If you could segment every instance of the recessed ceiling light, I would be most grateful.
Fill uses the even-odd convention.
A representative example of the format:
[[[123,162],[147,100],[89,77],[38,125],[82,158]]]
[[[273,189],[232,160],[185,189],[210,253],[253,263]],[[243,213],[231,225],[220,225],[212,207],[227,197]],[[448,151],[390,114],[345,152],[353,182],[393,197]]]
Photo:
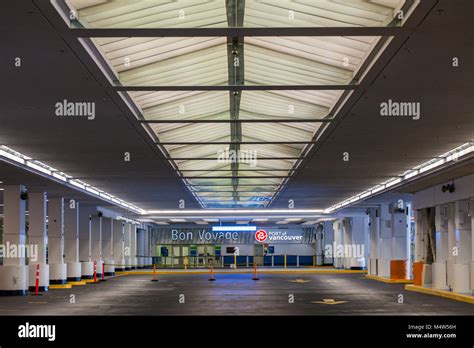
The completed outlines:
[[[164,221],[156,221],[156,224],[161,225],[169,225],[169,223]]]
[[[178,218],[171,218],[170,221],[173,222],[186,222],[186,219]]]
[[[247,220],[238,220],[237,219],[236,224],[240,225],[244,224],[248,224],[250,222]]]
[[[300,221],[303,219],[301,218],[286,218],[285,221],[291,222],[295,222]]]
[[[267,218],[257,218],[252,220],[254,222],[266,222],[270,220]]]
[[[195,221],[193,222],[199,225],[206,225],[209,223],[205,221]]]
[[[314,225],[318,223],[319,222],[314,220],[312,221],[307,221],[302,224],[303,225]]]
[[[220,220],[216,218],[207,218],[202,220],[205,220],[203,221],[210,222],[217,222]]]
[[[283,220],[281,221],[277,221],[276,224],[287,224],[290,222],[288,221]]]

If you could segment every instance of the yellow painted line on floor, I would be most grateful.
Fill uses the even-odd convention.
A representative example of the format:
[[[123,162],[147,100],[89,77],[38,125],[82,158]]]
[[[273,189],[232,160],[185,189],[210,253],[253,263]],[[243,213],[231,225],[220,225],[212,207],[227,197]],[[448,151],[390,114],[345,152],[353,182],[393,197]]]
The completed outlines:
[[[376,276],[370,275],[366,275],[365,278],[380,281],[385,283],[400,284],[412,284],[413,282],[413,280],[405,279],[391,279],[383,277]]]
[[[81,280],[86,283],[99,283],[99,279],[98,278],[96,282],[93,280],[95,279],[83,279],[85,280]]]
[[[27,302],[30,304],[45,304],[48,302],[43,302],[45,301],[41,302]]]
[[[465,294],[454,293],[449,291],[434,289],[420,286],[410,285],[406,285],[405,290],[423,293],[437,296],[447,298],[472,304],[474,304],[474,296]]]
[[[86,282],[84,281],[71,281],[67,283],[73,286],[81,286],[86,285]]]
[[[260,271],[256,271],[260,274],[293,274],[297,275],[312,274],[364,274],[368,272],[365,270],[317,270],[295,271],[283,271],[285,270],[277,271],[264,270]],[[205,274],[210,274],[209,270],[205,271],[157,271],[156,274],[159,275],[182,275]],[[253,270],[241,270],[237,271],[229,271],[225,272],[219,271],[214,271],[214,274],[253,274]],[[132,271],[120,273],[119,275],[153,275],[153,271]]]
[[[70,284],[51,284],[53,285],[49,285],[49,289],[68,289],[72,288],[72,285]]]
[[[289,280],[290,282],[297,283],[305,283],[310,282],[310,280],[300,279],[297,279],[293,280]]]
[[[311,303],[319,304],[334,305],[346,303],[349,301],[336,301],[333,299],[323,299],[323,301],[311,301]]]

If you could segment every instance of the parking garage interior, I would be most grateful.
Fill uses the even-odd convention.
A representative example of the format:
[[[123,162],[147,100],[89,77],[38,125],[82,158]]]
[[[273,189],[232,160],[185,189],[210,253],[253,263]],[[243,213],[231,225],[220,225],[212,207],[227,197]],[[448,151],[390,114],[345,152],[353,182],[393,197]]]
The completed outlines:
[[[474,2],[467,0],[25,0],[0,3],[0,73],[2,84],[0,96],[0,327],[48,317],[64,335],[90,315],[93,319],[135,317],[140,328],[154,329],[146,318],[152,317],[166,327],[170,317],[201,318],[201,325],[214,325],[205,318],[228,320],[270,318],[312,329],[305,317],[329,328],[328,318],[336,317],[354,332],[364,325],[380,325],[394,317],[395,342],[429,343],[452,343],[470,343],[474,300],[474,84],[474,30],[468,13],[474,13]],[[5,329],[5,343],[28,344],[15,327]],[[410,325],[418,323],[425,317],[424,339],[411,338]],[[436,332],[428,328],[429,319],[441,324]]]

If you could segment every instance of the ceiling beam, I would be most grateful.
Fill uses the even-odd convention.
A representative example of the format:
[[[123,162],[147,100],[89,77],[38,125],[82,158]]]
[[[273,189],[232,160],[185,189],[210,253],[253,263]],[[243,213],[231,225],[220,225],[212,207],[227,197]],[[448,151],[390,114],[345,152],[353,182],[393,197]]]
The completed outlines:
[[[219,119],[209,120],[205,119],[193,120],[178,119],[168,120],[138,120],[138,122],[143,123],[151,123],[149,124],[158,123],[180,123],[184,124],[203,123],[322,123],[329,122],[333,121],[333,118],[303,118],[299,119],[295,118],[291,119],[241,119],[231,118],[229,119]]]
[[[71,35],[77,38],[132,37],[233,37],[256,36],[392,36],[405,35],[408,30],[407,26],[390,26],[386,27],[290,27],[228,28],[117,28],[71,29]]]
[[[165,145],[222,145],[231,144],[235,143],[243,145],[298,145],[313,144],[317,142],[313,141],[242,141],[238,142],[228,141],[218,141],[216,142],[159,142],[156,144]]]
[[[357,88],[357,84],[350,84],[348,85],[222,85],[208,86],[204,85],[194,86],[125,86],[119,85],[111,86],[111,88],[117,91],[238,91],[283,90],[352,90]]]

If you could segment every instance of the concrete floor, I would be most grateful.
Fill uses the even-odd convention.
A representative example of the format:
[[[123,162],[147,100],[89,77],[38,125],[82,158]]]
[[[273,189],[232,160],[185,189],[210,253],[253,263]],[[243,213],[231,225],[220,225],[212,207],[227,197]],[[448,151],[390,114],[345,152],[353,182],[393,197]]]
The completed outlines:
[[[474,315],[474,305],[424,294],[405,291],[403,284],[388,284],[364,278],[364,274],[260,274],[260,281],[252,281],[250,274],[224,274],[216,275],[217,282],[208,282],[208,275],[159,275],[159,282],[150,282],[150,275],[132,275],[110,278],[105,282],[80,286],[62,290],[51,290],[42,296],[14,297],[0,297],[0,315]],[[325,299],[348,302],[336,304],[312,303]],[[404,296],[404,304],[397,303],[399,293]],[[290,293],[294,295],[295,300],[292,305],[288,301]],[[180,293],[185,295],[185,304],[179,302]],[[76,303],[70,303],[71,294],[74,294]]]

